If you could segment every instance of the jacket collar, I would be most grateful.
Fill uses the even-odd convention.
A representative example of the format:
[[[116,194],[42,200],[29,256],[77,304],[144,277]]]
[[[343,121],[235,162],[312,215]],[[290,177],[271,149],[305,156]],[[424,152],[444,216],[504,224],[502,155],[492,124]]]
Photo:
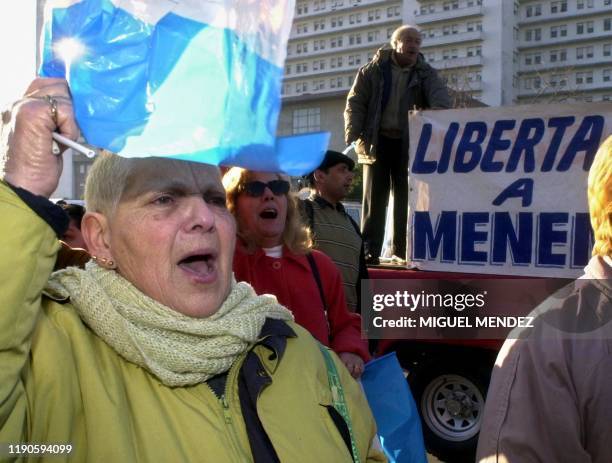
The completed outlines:
[[[345,209],[341,201],[334,205],[325,199],[317,193],[312,193],[309,199],[318,204],[322,209],[329,208],[345,213]]]
[[[282,358],[286,348],[287,342],[287,338],[293,338],[297,337],[295,332],[285,321],[267,318],[263,326],[259,338],[255,345],[267,348],[272,353],[263,361],[269,371],[274,371],[278,363]]]
[[[310,266],[307,259],[305,255],[300,255],[292,253],[287,247],[283,245],[282,254],[282,259],[290,260],[295,262],[306,269],[310,270]],[[239,238],[237,242],[236,246],[241,246],[242,250],[246,253],[250,255],[254,262],[256,262],[267,257],[263,249],[259,247],[256,248],[255,252],[250,254],[247,252],[247,248],[243,240]]]

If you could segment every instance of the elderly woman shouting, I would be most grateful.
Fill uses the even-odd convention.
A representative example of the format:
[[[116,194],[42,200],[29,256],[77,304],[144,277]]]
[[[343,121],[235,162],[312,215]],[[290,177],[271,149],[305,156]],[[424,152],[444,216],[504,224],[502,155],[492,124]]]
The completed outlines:
[[[225,196],[217,167],[163,159],[123,159],[107,153],[98,157],[86,182],[87,211],[82,224],[85,241],[95,259],[83,270],[73,267],[51,274],[61,235],[68,222],[60,209],[46,199],[56,188],[62,167],[62,158],[52,153],[52,131],[57,131],[75,140],[78,134],[66,83],[57,79],[37,79],[28,90],[28,95],[3,117],[4,171],[0,191],[2,254],[0,266],[3,301],[0,311],[0,443],[0,459],[30,457],[80,461],[160,461],[271,462],[385,460],[370,444],[376,431],[369,409],[356,384],[341,367],[334,371],[311,336],[292,321],[290,313],[272,298],[257,296],[249,285],[233,281],[231,265],[234,248],[235,222],[225,203]],[[329,389],[332,376],[343,384],[345,412]],[[334,357],[331,365],[341,365]]]
[[[293,312],[296,321],[311,332],[314,337],[337,352],[353,377],[359,377],[363,371],[364,362],[369,359],[367,344],[361,337],[359,315],[348,311],[340,274],[332,260],[324,254],[311,248],[312,244],[307,227],[302,223],[295,196],[290,191],[288,179],[280,174],[265,172],[255,172],[235,167],[226,173],[223,180],[228,196],[228,206],[237,218],[239,239],[234,260],[234,272],[238,280],[249,282],[259,294],[274,294],[279,301]]]

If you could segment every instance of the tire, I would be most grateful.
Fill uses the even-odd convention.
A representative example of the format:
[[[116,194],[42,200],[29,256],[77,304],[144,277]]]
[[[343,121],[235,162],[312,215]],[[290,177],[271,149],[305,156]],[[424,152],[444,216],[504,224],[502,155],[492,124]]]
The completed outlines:
[[[418,372],[411,380],[411,386],[421,419],[425,442],[428,452],[449,463],[474,462],[478,437],[480,429],[489,379],[488,375],[459,368],[456,362],[453,367],[449,362],[447,369],[442,365],[426,368]]]

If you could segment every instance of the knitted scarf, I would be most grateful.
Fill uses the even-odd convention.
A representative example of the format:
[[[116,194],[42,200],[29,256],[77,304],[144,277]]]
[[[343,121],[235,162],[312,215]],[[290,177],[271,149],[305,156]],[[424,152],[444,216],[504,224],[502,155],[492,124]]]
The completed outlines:
[[[177,312],[145,295],[115,271],[104,269],[91,260],[84,270],[72,267],[53,273],[45,289],[48,294],[64,298],[68,297],[83,321],[103,340],[125,359],[144,368],[161,380],[166,386],[183,386],[197,384],[228,370],[239,355],[243,353],[257,340],[266,318],[292,320],[294,316],[271,296],[257,296],[251,286],[243,282],[237,283],[233,279],[230,293],[217,312],[206,318],[193,318]]]

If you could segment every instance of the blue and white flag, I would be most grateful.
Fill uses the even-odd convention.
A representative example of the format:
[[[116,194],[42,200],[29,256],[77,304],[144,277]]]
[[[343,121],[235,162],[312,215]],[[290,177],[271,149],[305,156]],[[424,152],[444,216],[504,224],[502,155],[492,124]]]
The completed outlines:
[[[46,3],[40,75],[48,77],[66,77],[72,93],[77,121],[87,142],[126,157],[163,156],[213,164],[238,165],[254,170],[281,171],[294,175],[310,172],[320,164],[329,140],[328,132],[276,139],[275,135],[280,108],[280,92],[286,48],[294,7],[294,0],[50,0]]]

